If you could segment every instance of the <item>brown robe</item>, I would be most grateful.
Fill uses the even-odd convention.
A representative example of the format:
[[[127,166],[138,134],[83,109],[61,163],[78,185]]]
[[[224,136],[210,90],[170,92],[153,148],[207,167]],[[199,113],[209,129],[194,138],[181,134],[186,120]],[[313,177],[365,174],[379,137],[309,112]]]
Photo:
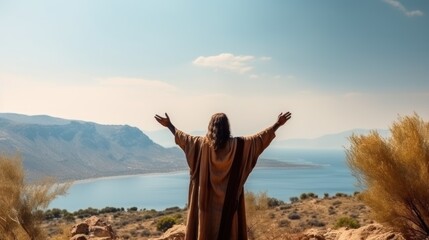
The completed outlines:
[[[237,143],[237,138],[231,138],[227,143],[225,147],[217,152],[211,147],[206,137],[197,137],[189,135],[179,130],[176,130],[175,137],[176,144],[180,146],[185,153],[188,164],[190,168],[190,180],[188,200],[188,210],[186,240],[217,240],[225,195],[230,175],[230,170],[234,159]],[[243,192],[243,187],[248,176],[254,167],[259,156],[275,137],[274,129],[272,127],[252,136],[243,137],[243,150],[239,168],[242,173],[236,198]],[[246,234],[238,234],[239,229],[246,229],[246,218],[244,208],[244,201],[240,201],[239,209],[234,215],[232,222],[231,236],[230,240],[240,239],[247,239]]]

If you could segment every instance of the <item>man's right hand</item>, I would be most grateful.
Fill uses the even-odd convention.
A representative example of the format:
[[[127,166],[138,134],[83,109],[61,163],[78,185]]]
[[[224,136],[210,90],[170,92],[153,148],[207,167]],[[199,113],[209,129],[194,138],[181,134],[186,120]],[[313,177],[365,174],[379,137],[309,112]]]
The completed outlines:
[[[277,124],[280,126],[284,125],[291,117],[291,113],[289,112],[285,113],[280,113],[278,117]]]
[[[167,113],[165,113],[165,118],[158,115],[155,115],[155,119],[163,126],[169,128],[170,131],[174,134],[175,134],[176,130],[174,126],[171,122],[169,117]]]

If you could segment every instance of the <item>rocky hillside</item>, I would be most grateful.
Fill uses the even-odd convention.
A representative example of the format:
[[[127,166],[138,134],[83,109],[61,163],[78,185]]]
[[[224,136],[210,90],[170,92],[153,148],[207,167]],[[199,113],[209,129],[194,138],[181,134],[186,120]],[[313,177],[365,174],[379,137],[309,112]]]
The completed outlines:
[[[348,196],[344,194],[338,194],[334,196],[326,196],[322,198],[311,198],[301,199],[291,203],[284,203],[277,201],[267,201],[266,196],[262,195],[256,196],[257,202],[251,201],[251,197],[246,197],[246,211],[249,240],[360,240],[364,239],[373,240],[404,240],[401,234],[387,227],[373,221],[371,217],[371,209],[362,203],[357,196]],[[124,210],[109,208],[98,211],[91,209],[74,214],[75,218],[68,218],[60,217],[45,221],[44,228],[49,235],[48,239],[62,239],[69,240],[76,232],[72,230],[82,223],[88,222],[87,218],[92,214],[106,222],[115,232],[115,239],[122,240],[132,239],[151,240],[180,240],[184,238],[186,220],[186,210],[175,207],[160,211],[141,209],[132,209]],[[173,226],[166,224],[172,221]],[[108,213],[106,209],[112,210]]]
[[[43,176],[53,176],[60,180],[91,178],[95,177],[153,172],[162,172],[186,169],[183,153],[176,148],[165,148],[155,143],[137,128],[126,125],[103,125],[90,122],[66,120],[47,116],[29,116],[14,114],[0,114],[0,152],[10,154],[20,154],[29,180],[37,179]]]

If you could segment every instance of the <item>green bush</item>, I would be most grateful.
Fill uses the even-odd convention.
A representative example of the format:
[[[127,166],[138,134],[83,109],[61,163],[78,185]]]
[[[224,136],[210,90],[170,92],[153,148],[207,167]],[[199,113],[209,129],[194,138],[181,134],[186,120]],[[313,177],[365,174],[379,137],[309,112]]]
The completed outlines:
[[[317,219],[310,219],[307,224],[311,227],[324,227],[326,224],[323,222]]]
[[[130,207],[132,208],[128,208],[127,211],[130,212],[134,212],[138,210],[138,208],[136,207]]]
[[[358,221],[356,219],[348,217],[340,217],[336,222],[334,227],[337,228],[345,227],[350,228],[351,228],[355,229],[360,227],[360,225]]]
[[[291,203],[295,203],[299,201],[299,198],[297,197],[290,197],[290,199],[289,199]]]
[[[289,214],[288,217],[289,219],[293,220],[297,220],[301,218],[301,217],[297,212],[293,212]]]
[[[300,195],[300,199],[303,200],[311,198],[319,198],[317,197],[319,196],[314,193],[311,192],[307,193],[303,193]]]
[[[270,208],[282,205],[285,203],[283,201],[278,199],[269,197],[268,200],[268,207]]]
[[[172,217],[168,216],[161,218],[157,223],[157,230],[160,231],[164,232],[170,228],[175,224],[176,224],[176,219]]]
[[[336,193],[335,196],[338,197],[347,197],[350,195],[343,193]]]
[[[309,196],[305,193],[303,193],[300,195],[300,199],[303,200],[308,199]]]
[[[106,207],[99,210],[100,215],[101,214],[106,213],[111,213],[120,212],[121,210],[121,208],[110,207]]]

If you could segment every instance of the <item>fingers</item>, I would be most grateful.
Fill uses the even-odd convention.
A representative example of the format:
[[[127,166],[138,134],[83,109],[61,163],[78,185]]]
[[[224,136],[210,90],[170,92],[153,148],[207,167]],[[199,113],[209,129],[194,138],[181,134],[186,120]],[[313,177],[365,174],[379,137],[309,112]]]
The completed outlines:
[[[156,115],[155,118],[159,123],[161,123],[163,118],[158,115]]]
[[[286,113],[281,115],[281,117],[287,118],[286,119],[286,121],[290,119],[291,117],[291,113],[290,112],[286,112]]]
[[[165,113],[166,118],[169,119],[169,117],[167,113]]]

